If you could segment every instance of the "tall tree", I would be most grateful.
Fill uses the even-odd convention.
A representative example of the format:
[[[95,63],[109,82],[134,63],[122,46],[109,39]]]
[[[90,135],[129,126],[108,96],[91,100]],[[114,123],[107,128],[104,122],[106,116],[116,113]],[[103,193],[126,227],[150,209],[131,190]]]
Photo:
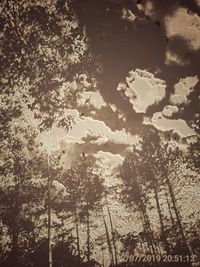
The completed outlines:
[[[34,207],[44,197],[42,197],[46,189],[42,186],[38,192],[34,185],[38,177],[43,176],[45,182],[45,175],[47,164],[47,162],[40,151],[39,146],[35,140],[36,134],[33,128],[25,124],[25,121],[19,119],[14,121],[10,124],[9,131],[4,131],[4,137],[6,137],[1,144],[1,152],[2,150],[1,159],[1,176],[0,189],[1,193],[0,202],[4,205],[6,210],[1,217],[3,223],[8,227],[11,240],[11,250],[9,254],[8,260],[12,262],[15,258],[16,263],[11,263],[16,265],[22,255],[20,251],[23,246],[27,244],[27,247],[31,246],[31,242],[33,242],[33,235],[34,223],[29,215],[28,209],[26,210],[28,203],[33,202]],[[35,166],[40,164],[40,170]]]
[[[98,211],[98,206],[99,206],[103,191],[103,187],[102,180],[101,176],[96,172],[94,163],[95,161],[92,155],[83,155],[79,159],[70,169],[65,170],[63,174],[60,179],[65,186],[68,193],[68,197],[66,198],[67,208],[73,212],[75,226],[76,238],[76,246],[79,258],[81,258],[80,233],[79,228],[79,224],[83,222],[86,223],[86,256],[88,263],[91,261],[91,225],[92,219],[90,213],[94,211]]]
[[[149,197],[146,193],[140,182],[140,178],[139,175],[136,170],[135,166],[137,166],[137,162],[135,159],[135,154],[129,153],[126,157],[121,168],[120,172],[120,176],[122,179],[124,183],[124,187],[122,190],[122,199],[128,207],[129,205],[134,206],[137,212],[138,210],[145,234],[146,240],[148,247],[149,253],[155,254],[155,248],[154,239],[150,222],[149,216],[147,212],[147,205],[149,198]]]

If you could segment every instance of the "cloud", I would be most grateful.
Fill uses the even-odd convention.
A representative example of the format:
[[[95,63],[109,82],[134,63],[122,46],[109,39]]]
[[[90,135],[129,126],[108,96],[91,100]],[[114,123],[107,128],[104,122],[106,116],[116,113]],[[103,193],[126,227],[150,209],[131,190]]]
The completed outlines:
[[[95,111],[95,114],[92,110],[88,115],[95,119],[104,121],[106,125],[114,131],[117,130],[122,130],[123,128],[127,128],[127,123],[125,114],[114,104],[110,104],[106,106],[101,108],[101,109]]]
[[[99,109],[104,106],[106,106],[106,104],[103,98],[99,92],[100,91],[95,92],[89,91],[85,91],[80,94],[80,96],[79,103],[78,103],[80,106],[89,105],[87,106],[91,105],[97,109]]]
[[[170,97],[170,103],[174,105],[186,104],[188,102],[188,98],[187,97],[193,89],[194,86],[198,83],[198,79],[197,76],[190,76],[192,77],[187,77],[183,79],[180,79],[178,83],[176,84],[175,85],[175,92]]]
[[[162,112],[163,116],[167,117],[171,117],[173,114],[178,112],[179,110],[180,109],[176,106],[168,105],[166,106],[165,106]]]
[[[143,123],[149,125],[147,124],[152,125],[156,128],[161,131],[170,131],[172,130],[173,132],[178,134],[181,138],[195,135],[195,134],[194,130],[190,128],[187,124],[185,120],[181,119],[169,119],[162,116],[164,115],[160,112],[155,112],[157,113],[154,113],[152,119],[146,118],[145,117]]]
[[[167,47],[165,55],[165,64],[168,65],[173,65],[175,63],[177,65],[182,66],[189,65],[190,63],[190,62],[189,58],[183,57],[183,55],[178,54],[174,51],[168,47]],[[181,52],[179,49],[179,53]]]
[[[94,154],[95,159],[96,157],[96,162],[99,166],[103,166],[103,167],[108,175],[112,173],[112,175],[113,175],[116,169],[117,172],[117,168],[123,163],[124,158],[119,154],[113,154],[109,152],[99,151],[97,152],[99,153]],[[115,183],[113,182],[120,182],[115,180],[114,178],[111,179],[107,179],[108,181],[106,182],[112,185]]]
[[[65,166],[65,168],[70,168],[81,156],[83,152],[87,155],[92,155],[96,154],[100,151],[107,153],[109,152],[111,154],[104,154],[105,156],[108,155],[120,155],[120,157],[124,156],[131,145],[137,144],[139,140],[139,136],[133,136],[125,131],[125,129],[113,131],[102,121],[95,120],[89,117],[85,117],[81,120],[77,121],[76,125],[66,134],[60,138],[59,149],[64,152],[63,157],[63,163]]]
[[[167,36],[168,38],[172,38],[177,35],[184,39],[186,41],[187,41],[191,49],[196,50],[200,49],[200,38],[199,40],[200,32],[200,18],[197,14],[186,12],[188,11],[186,8],[180,7],[172,14],[174,15],[169,15],[165,17],[165,23]]]
[[[145,70],[136,69],[135,71],[130,71],[128,77],[126,77],[126,84],[124,83],[119,84],[118,88],[117,89],[118,91],[122,91],[127,98],[129,98],[129,100],[132,105],[134,110],[138,113],[144,113],[146,112],[148,107],[159,102],[160,101],[165,97],[165,93],[166,83],[162,80],[158,78],[155,78],[153,74]]]
[[[136,143],[140,139],[136,136],[133,136],[129,133],[126,132],[125,129],[113,131],[102,121],[96,120],[93,119],[88,117],[84,117],[82,120],[78,121],[76,125],[68,132],[68,135],[78,139],[81,141],[82,140],[88,136],[92,136],[92,137],[96,136],[98,138],[94,141],[94,143],[98,144],[106,143],[108,140],[114,143],[121,144],[132,145]]]

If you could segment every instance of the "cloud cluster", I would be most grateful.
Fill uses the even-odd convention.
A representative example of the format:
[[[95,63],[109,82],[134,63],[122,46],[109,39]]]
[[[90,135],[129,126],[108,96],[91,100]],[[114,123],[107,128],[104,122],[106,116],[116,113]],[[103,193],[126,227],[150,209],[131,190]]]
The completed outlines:
[[[189,12],[186,8],[180,7],[171,15],[169,15],[165,17],[165,24],[167,36],[168,38],[172,38],[175,36],[179,36],[185,40],[189,45],[191,49],[196,50],[200,49],[200,38],[199,40],[200,32],[200,17],[196,14]]]
[[[106,106],[106,104],[104,100],[99,91],[95,92],[89,91],[85,91],[80,94],[80,96],[79,103],[77,103],[81,106],[87,105],[88,106],[90,105],[97,109],[101,109],[99,108],[104,107]]]
[[[89,136],[97,137],[97,139],[92,143],[101,144],[105,143],[108,141],[115,142],[113,143],[120,144],[132,145],[138,142],[138,137],[134,136],[133,136],[129,133],[126,132],[125,129],[121,130],[112,131],[104,122],[99,120],[95,120],[89,117],[84,117],[83,119],[78,122],[77,123],[68,133],[68,135],[72,136],[75,138],[79,139],[80,141]]]
[[[96,157],[97,161],[98,164],[105,167],[106,166],[108,168],[114,168],[121,164],[122,164],[122,163],[124,159],[120,154],[113,154],[109,152],[99,151],[93,155]]]
[[[168,117],[172,117],[173,114],[178,112],[179,110],[180,109],[176,106],[168,105],[164,107],[162,112],[163,116]]]
[[[190,128],[187,124],[185,120],[181,119],[173,119],[165,118],[162,113],[163,112],[157,112],[155,113],[154,113],[152,118],[150,119],[146,117],[143,122],[144,124],[148,125],[152,125],[156,128],[161,131],[171,131],[171,130],[175,133],[177,133],[181,138],[195,135],[195,134],[194,130]]]
[[[174,95],[173,93],[170,97],[170,103],[174,105],[186,104],[188,101],[188,96],[191,92],[196,84],[197,84],[199,80],[198,80],[197,76],[192,76],[194,77],[187,77],[183,79],[179,79],[181,80],[176,84],[175,83],[174,89],[175,87]]]
[[[165,92],[166,84],[162,79],[157,78],[151,73],[145,70],[136,69],[135,71],[131,71],[129,72],[129,76],[126,77],[126,84],[124,83],[119,84],[118,88],[117,89],[118,91],[122,91],[127,98],[129,98],[129,100],[132,105],[134,110],[138,113],[146,113],[148,107],[157,103],[162,100],[165,96]]]

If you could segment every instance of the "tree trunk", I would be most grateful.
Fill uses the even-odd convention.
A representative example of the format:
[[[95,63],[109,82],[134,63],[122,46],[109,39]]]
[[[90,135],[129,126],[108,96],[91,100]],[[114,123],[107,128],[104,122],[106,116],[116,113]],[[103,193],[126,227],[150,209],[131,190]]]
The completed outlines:
[[[86,214],[87,218],[87,222],[86,220],[87,228],[87,261],[90,262],[90,217],[88,205],[87,203],[87,216]]]
[[[190,255],[190,249],[188,245],[187,240],[185,236],[181,220],[176,204],[176,201],[172,187],[170,182],[168,176],[166,176],[166,181],[169,191],[170,196],[172,201],[173,208],[176,216],[176,218],[180,232],[182,239],[185,245],[186,251],[187,254]]]
[[[165,251],[168,253],[166,254],[170,254],[170,248],[169,243],[166,236],[164,226],[163,220],[163,216],[160,205],[159,200],[157,189],[157,184],[158,183],[154,184],[153,188],[155,196],[156,204],[159,217],[160,224],[161,228],[161,233],[163,238]]]
[[[102,248],[101,247],[102,257],[102,267],[105,267],[104,258],[104,253]]]
[[[111,267],[115,266],[114,263],[114,259],[112,247],[109,236],[109,232],[106,222],[103,212],[103,208],[102,211],[102,216],[105,228],[106,235],[108,247],[109,252],[110,256]]]
[[[48,163],[48,185],[47,183],[48,189],[47,187],[48,193],[48,266],[51,267],[52,267],[52,252],[51,235],[51,179],[49,175],[49,155],[47,155],[48,159],[47,157]]]
[[[153,255],[159,254],[155,252],[157,251],[155,250],[157,250],[155,245],[154,238],[152,231],[150,222],[149,217],[146,211],[146,207],[144,205],[142,198],[142,196],[139,197],[141,197],[140,200],[140,207],[144,218],[145,226],[147,230],[147,234],[149,238],[149,242],[152,252]]]
[[[10,264],[14,267],[18,267],[18,235],[16,229],[13,228],[11,231],[12,241],[12,245],[8,261],[9,265]]]
[[[145,234],[145,237],[148,250],[148,254],[152,254],[151,245],[148,238],[147,239],[148,233],[148,232],[146,228],[144,216],[143,215],[141,211],[141,215],[142,219],[141,217],[143,228],[143,230]],[[145,251],[144,252],[145,254]]]
[[[16,196],[14,206],[12,212],[13,216],[13,220],[10,231],[9,230],[12,240],[12,245],[9,257],[9,261],[10,261],[12,266],[14,267],[18,267],[18,237],[19,233],[18,222],[18,217],[20,213],[20,205],[19,201],[20,187],[18,179],[16,182]]]
[[[175,226],[175,223],[171,209],[171,208],[167,194],[165,193],[166,198],[169,212],[170,216],[170,219],[173,226]]]
[[[48,266],[51,267],[52,267],[52,252],[51,235],[51,187],[50,178],[48,178]]]
[[[81,256],[80,249],[80,245],[79,230],[78,219],[77,212],[77,208],[76,206],[74,211],[75,221],[75,226],[76,230],[77,244],[77,248],[79,260],[80,263]]]
[[[140,207],[142,214],[144,222],[144,230],[146,233],[146,239],[149,246],[149,247],[151,254],[155,255],[156,254],[154,244],[154,240],[151,227],[150,224],[148,216],[146,212],[146,210],[142,202],[142,199],[140,202]]]
[[[111,214],[109,207],[107,198],[106,197],[107,209],[109,217],[109,218],[111,229],[113,243],[114,253],[114,257],[115,263],[114,261],[115,266],[118,266],[118,262],[117,249],[116,245],[115,236],[113,224]]]

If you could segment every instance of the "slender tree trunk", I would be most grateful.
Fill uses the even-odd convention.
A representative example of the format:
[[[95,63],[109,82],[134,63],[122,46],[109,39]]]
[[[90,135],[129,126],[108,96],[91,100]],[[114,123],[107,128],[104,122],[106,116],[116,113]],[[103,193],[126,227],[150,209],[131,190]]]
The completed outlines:
[[[80,263],[81,256],[80,249],[80,245],[79,230],[78,219],[77,212],[77,208],[76,206],[74,211],[75,221],[76,232],[77,242],[77,248],[79,260]]]
[[[146,233],[146,237],[147,243],[149,247],[150,253],[154,255],[156,254],[155,248],[154,245],[154,238],[153,236],[151,227],[148,215],[146,211],[146,208],[143,202],[142,191],[142,190],[137,182],[137,188],[139,195],[139,203],[138,201],[140,211],[143,218],[144,224],[144,232]]]
[[[165,251],[168,253],[166,254],[170,254],[170,250],[169,243],[167,240],[167,238],[165,232],[163,220],[163,216],[160,205],[159,200],[157,189],[157,184],[158,183],[154,184],[153,188],[155,196],[156,204],[159,217],[160,224],[161,228],[161,231],[164,243]]]
[[[52,267],[52,252],[51,235],[51,180],[49,174],[49,154],[48,157],[48,266],[51,267]]]
[[[106,197],[106,199],[107,209],[109,217],[110,224],[112,236],[113,243],[114,253],[115,266],[118,266],[118,260],[117,249],[116,245],[115,234],[112,220],[111,213],[109,207],[108,201]]]
[[[86,220],[87,228],[87,261],[90,262],[90,217],[88,203],[87,204],[87,216],[86,214],[87,218],[87,222]]]
[[[166,193],[165,194],[166,198],[169,212],[171,222],[174,227],[175,227],[175,223],[172,212],[168,197]]]
[[[48,182],[49,186],[48,184],[48,266],[51,267],[52,267],[52,252],[51,237],[51,207],[50,192],[50,182]]]
[[[146,228],[144,216],[143,215],[141,211],[141,215],[142,219],[141,217],[142,220],[143,230],[145,234],[146,244],[147,242],[148,253],[151,254],[152,254],[151,245],[148,238],[147,239],[148,235],[148,232]]]
[[[104,253],[102,248],[101,247],[102,257],[102,267],[105,267],[104,257]]]
[[[102,216],[105,228],[106,235],[108,247],[110,257],[111,267],[115,266],[114,263],[114,259],[112,247],[109,236],[109,232],[106,222],[103,212],[103,208],[102,210]]]
[[[19,216],[20,210],[19,196],[20,192],[19,188],[20,188],[19,182],[17,179],[16,184],[16,196],[14,205],[13,210],[13,216],[14,214],[13,223],[10,232],[10,233],[12,240],[12,244],[10,254],[10,260],[13,267],[17,267],[18,265],[18,242],[19,230],[17,221]]]
[[[149,248],[149,252],[154,255],[155,255],[155,251],[152,232],[150,225],[149,218],[148,220],[148,215],[146,213],[145,207],[143,205],[141,200],[140,205],[141,212],[143,219],[143,226],[146,237],[146,240]]]
[[[170,182],[168,176],[166,176],[166,180],[169,191],[170,196],[172,201],[173,208],[176,216],[176,218],[180,232],[181,236],[186,248],[188,254],[190,254],[190,249],[185,236],[182,224],[178,210],[176,205],[176,201],[172,187]]]
[[[156,248],[152,231],[149,218],[147,213],[146,210],[146,209],[142,201],[142,199],[141,197],[140,203],[140,207],[144,218],[145,226],[147,230],[147,234],[149,239],[149,242],[152,252],[153,255],[156,255]]]
[[[62,252],[61,263],[61,267],[64,267],[65,266],[64,253],[64,245],[65,235],[66,234],[62,233]],[[62,227],[64,225],[64,221],[62,219]]]
[[[12,241],[12,245],[9,257],[9,261],[7,261],[11,264],[12,264],[13,267],[17,267],[18,265],[18,234],[16,230],[16,229],[13,228],[11,231]]]

